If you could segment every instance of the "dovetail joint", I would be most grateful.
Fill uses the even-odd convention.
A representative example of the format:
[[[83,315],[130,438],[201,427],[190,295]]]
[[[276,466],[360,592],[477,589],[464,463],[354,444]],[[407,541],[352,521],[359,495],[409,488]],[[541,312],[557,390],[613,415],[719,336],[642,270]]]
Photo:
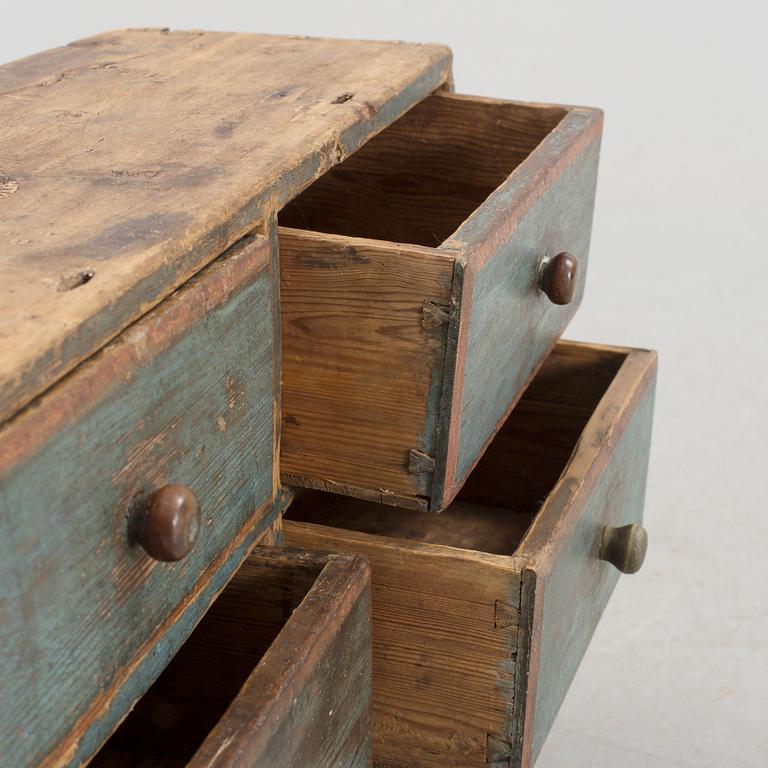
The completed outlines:
[[[423,301],[422,314],[422,327],[427,330],[433,330],[442,326],[448,323],[450,318],[450,307],[447,305],[438,304],[427,299]]]
[[[408,469],[409,473],[414,475],[433,474],[435,470],[435,460],[433,456],[417,449],[410,449],[408,457]]]

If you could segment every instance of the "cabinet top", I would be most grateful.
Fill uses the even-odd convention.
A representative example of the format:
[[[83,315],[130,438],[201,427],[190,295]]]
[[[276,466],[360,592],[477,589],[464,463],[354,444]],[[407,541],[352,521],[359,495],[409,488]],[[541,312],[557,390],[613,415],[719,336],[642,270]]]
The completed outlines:
[[[6,419],[156,304],[227,247],[276,211],[309,183],[450,78],[451,55],[445,46],[152,29],[112,31],[0,66],[0,421]]]

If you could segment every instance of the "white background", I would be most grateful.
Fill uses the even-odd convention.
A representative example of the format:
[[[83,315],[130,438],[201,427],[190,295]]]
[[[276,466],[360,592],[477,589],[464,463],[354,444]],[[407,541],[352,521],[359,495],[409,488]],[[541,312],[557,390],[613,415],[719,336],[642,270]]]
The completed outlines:
[[[0,0],[0,60],[7,60],[100,31],[125,26],[157,26],[444,42],[453,47],[458,92],[599,106],[607,111],[587,295],[567,335],[571,338],[657,348],[660,352],[660,374],[646,514],[651,543],[647,564],[638,576],[622,578],[538,762],[538,768],[768,767],[768,506],[766,502],[768,334],[765,309],[768,290],[768,99],[765,12],[760,2],[649,2],[549,1],[334,2],[327,0],[300,2],[157,1],[44,3]]]

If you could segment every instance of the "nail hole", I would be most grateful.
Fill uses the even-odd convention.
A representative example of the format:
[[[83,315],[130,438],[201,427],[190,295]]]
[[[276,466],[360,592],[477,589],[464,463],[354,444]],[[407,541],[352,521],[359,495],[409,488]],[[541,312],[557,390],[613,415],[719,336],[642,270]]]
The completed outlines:
[[[61,291],[69,291],[86,284],[95,276],[95,270],[85,270],[69,276],[62,276],[58,290]]]
[[[332,102],[334,104],[342,104],[348,101],[353,98],[353,93],[346,92],[336,97]]]
[[[10,196],[18,190],[19,184],[16,180],[6,175],[0,174],[0,198]]]

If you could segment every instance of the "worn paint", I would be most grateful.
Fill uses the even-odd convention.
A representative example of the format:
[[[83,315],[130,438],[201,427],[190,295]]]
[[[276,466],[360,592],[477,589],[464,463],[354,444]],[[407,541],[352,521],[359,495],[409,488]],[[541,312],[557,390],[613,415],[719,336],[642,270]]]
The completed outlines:
[[[170,661],[256,543],[273,536],[273,530],[288,502],[288,497],[282,495],[266,509],[260,509],[213,566],[201,579],[200,587],[192,589],[184,601],[167,618],[148,640],[132,664],[107,692],[92,705],[90,710],[82,719],[83,729],[75,729],[48,762],[73,768],[85,764],[130,710],[138,698],[142,696]],[[276,535],[278,544],[282,534],[277,530]]]
[[[655,355],[633,350],[583,433],[578,449],[517,552],[526,569],[523,576],[522,621],[519,654],[522,661],[518,672],[524,685],[518,685],[514,724],[515,766],[531,767],[540,751],[620,574],[614,566],[599,559],[599,545],[604,527],[642,522],[655,390]]]
[[[6,761],[15,765],[37,763],[72,737],[70,730],[129,667],[147,638],[189,593],[253,514],[271,499],[273,476],[273,346],[274,278],[263,238],[233,250],[5,427],[0,435],[0,632],[3,652],[0,658],[0,736]],[[153,489],[171,482],[189,485],[202,502],[203,526],[194,551],[178,564],[158,564],[126,540],[126,516]],[[219,418],[227,420],[226,432],[219,430]]]
[[[456,443],[455,467],[448,466],[445,495],[440,504],[446,503],[459,488],[516,401],[577,309],[584,291],[600,140],[594,140],[537,200],[520,220],[508,238],[497,245],[485,245],[493,253],[479,269],[470,258],[468,265],[472,271],[471,296],[463,323],[467,348],[458,350],[461,386],[455,396],[461,397],[460,421],[451,423]],[[579,284],[573,303],[563,307],[552,304],[536,285],[541,258],[566,250],[576,254],[580,262]],[[490,218],[501,203],[495,202],[488,214]]]
[[[606,355],[615,363],[585,425],[573,434],[573,452],[564,454],[565,467],[512,556],[490,554],[463,544],[456,548],[421,540],[424,531],[409,518],[399,524],[381,510],[386,535],[343,526],[350,513],[358,525],[367,513],[349,499],[326,499],[320,508],[312,494],[298,500],[284,525],[288,545],[365,554],[371,562],[373,583],[374,725],[374,758],[382,765],[434,768],[453,765],[531,768],[617,578],[614,567],[597,559],[602,527],[641,519],[648,457],[655,365],[654,353],[563,342],[560,348],[603,366]]]

